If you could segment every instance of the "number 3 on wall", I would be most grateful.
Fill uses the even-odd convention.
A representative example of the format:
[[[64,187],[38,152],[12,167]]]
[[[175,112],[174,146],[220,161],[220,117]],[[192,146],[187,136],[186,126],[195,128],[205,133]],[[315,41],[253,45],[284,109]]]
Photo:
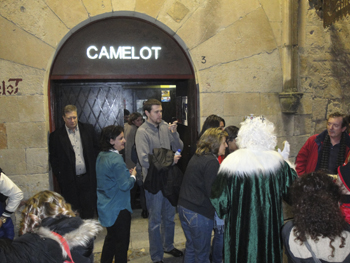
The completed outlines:
[[[201,63],[204,64],[206,63],[206,58],[207,57],[203,56],[202,57]]]

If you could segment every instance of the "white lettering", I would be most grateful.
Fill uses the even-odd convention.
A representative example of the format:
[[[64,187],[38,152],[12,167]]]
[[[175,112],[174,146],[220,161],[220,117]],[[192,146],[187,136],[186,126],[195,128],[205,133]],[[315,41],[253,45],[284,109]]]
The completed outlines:
[[[132,59],[140,59],[140,57],[134,55],[135,49],[134,51],[134,47],[132,47]]]
[[[87,49],[87,57],[90,59],[96,59],[98,55],[96,54],[92,56],[90,53],[91,49],[96,50],[94,51],[98,51],[97,47],[95,46],[89,46]]]
[[[150,58],[152,56],[152,52],[151,49],[146,46],[144,47],[142,47],[140,51],[140,55],[142,59],[146,59],[146,60]],[[148,52],[148,56],[144,56],[144,50],[147,50]]]
[[[99,59],[103,58],[102,57],[102,56],[106,56],[107,59],[109,59],[109,55],[105,46],[103,46],[101,50],[99,55]]]
[[[130,46],[126,46],[122,49],[124,50],[123,59],[131,59],[131,56],[128,55],[131,55],[131,48]]]
[[[102,58],[111,59],[129,59],[136,60],[140,59],[148,60],[152,58],[152,57],[156,60],[159,58],[161,47],[157,46],[147,47],[149,46],[144,46],[139,50],[139,54],[137,54],[137,51],[134,46],[118,46],[117,52],[114,46],[109,46],[109,53],[106,46],[102,46],[100,50],[95,46],[91,45],[86,49],[86,54],[89,59],[104,59]]]
[[[155,58],[157,61],[158,57],[158,50],[161,50],[161,47],[152,47],[152,50],[156,51],[155,52]]]
[[[119,47],[117,53],[115,53],[115,50],[113,46],[110,46],[110,59],[118,59],[118,57],[122,58],[122,50],[121,48],[123,47]]]

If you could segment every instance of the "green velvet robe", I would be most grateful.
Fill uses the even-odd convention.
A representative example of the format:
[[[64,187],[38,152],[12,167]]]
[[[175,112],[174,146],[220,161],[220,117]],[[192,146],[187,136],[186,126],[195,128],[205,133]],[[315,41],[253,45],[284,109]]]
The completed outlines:
[[[282,242],[280,233],[283,222],[282,199],[287,199],[288,195],[288,189],[297,176],[295,170],[290,167],[276,151],[254,151],[247,149],[240,149],[227,156],[222,163],[217,177],[212,187],[211,201],[219,217],[225,218],[224,249],[224,263],[275,263],[282,262]]]

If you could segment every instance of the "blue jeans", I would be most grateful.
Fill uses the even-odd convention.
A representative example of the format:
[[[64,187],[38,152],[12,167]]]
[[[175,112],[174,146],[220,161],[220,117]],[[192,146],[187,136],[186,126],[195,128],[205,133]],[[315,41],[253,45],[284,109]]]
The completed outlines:
[[[218,229],[214,228],[214,237],[212,243],[212,263],[222,263],[223,261],[223,255],[224,237],[224,232],[222,231],[218,231]]]
[[[211,235],[213,228],[213,220],[187,209],[179,205],[178,208],[179,216],[184,233],[186,237],[186,248],[184,258],[184,263],[209,263],[210,246],[211,240]]]
[[[164,251],[171,251],[174,247],[174,236],[175,224],[174,220],[175,214],[175,207],[171,205],[167,198],[164,197],[160,190],[157,194],[153,194],[145,190],[146,202],[147,208],[149,213],[148,222],[149,241],[150,247],[150,255],[153,262],[161,261],[163,258]]]

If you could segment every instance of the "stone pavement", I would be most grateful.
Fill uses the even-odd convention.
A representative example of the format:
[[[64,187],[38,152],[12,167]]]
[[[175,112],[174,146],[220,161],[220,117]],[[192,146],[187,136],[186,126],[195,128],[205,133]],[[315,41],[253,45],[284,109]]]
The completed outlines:
[[[130,263],[152,263],[149,253],[148,230],[148,220],[141,217],[141,208],[133,210],[130,235],[129,256]],[[175,247],[184,252],[186,238],[185,238],[178,215],[176,212],[175,219],[175,237],[174,239]],[[94,253],[95,255],[95,263],[100,263],[100,258],[104,240],[106,233],[106,229],[104,229],[98,236],[95,241]],[[167,254],[164,254],[164,263],[183,263],[183,257],[177,258],[171,256]]]
[[[130,263],[152,263],[149,253],[148,230],[148,220],[141,217],[141,209],[135,209],[132,215],[130,239],[129,252],[129,257]],[[186,239],[184,235],[178,215],[176,212],[175,219],[175,237],[174,239],[175,247],[184,252],[185,245]],[[104,240],[106,233],[106,229],[104,229],[98,236],[95,241],[95,245],[94,250],[95,258],[94,263],[100,263],[100,258]],[[171,256],[167,254],[164,254],[164,263],[183,263],[183,257],[177,258]],[[284,255],[283,262],[286,263],[288,262],[285,253]]]

